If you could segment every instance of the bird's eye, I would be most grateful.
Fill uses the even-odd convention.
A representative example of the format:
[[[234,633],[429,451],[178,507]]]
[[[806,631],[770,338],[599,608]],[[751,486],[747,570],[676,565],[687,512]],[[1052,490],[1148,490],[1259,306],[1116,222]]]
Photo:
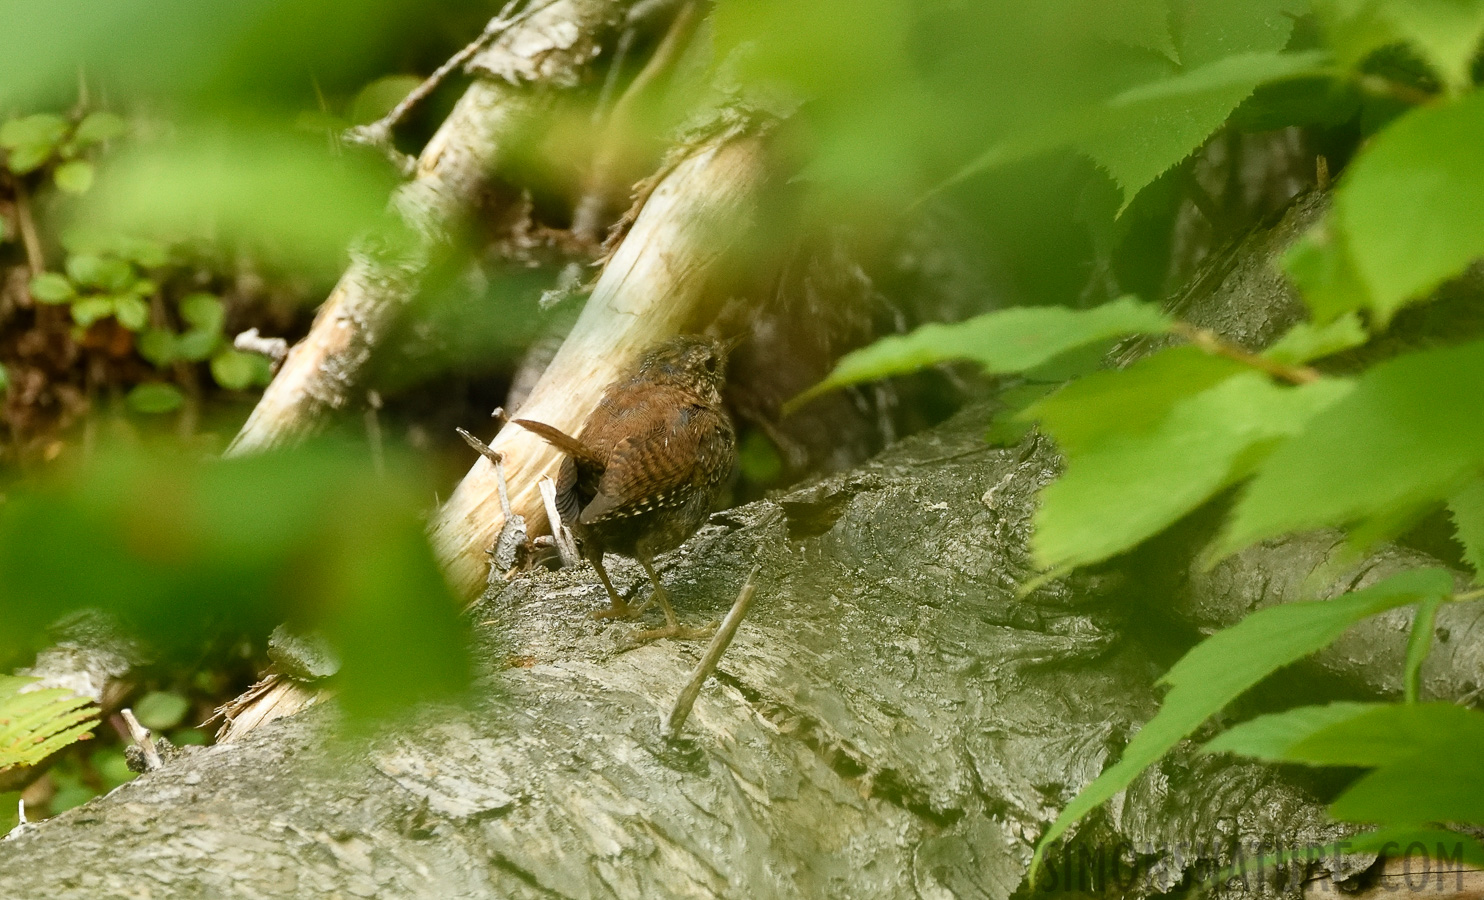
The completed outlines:
[[[712,354],[708,354],[705,359],[703,364],[706,371],[711,374],[715,373],[717,369],[717,365],[718,361],[716,356]]]

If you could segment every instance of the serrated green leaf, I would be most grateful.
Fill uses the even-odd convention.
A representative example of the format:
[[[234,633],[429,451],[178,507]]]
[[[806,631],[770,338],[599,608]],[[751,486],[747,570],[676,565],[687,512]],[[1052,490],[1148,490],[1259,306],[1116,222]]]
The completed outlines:
[[[87,328],[99,321],[112,315],[115,310],[114,298],[107,296],[94,295],[82,298],[72,303],[70,310],[73,321],[82,328]]]
[[[1203,65],[1238,54],[1279,51],[1287,45],[1292,29],[1293,12],[1287,0],[1179,0],[1175,5],[1180,62],[1188,68]]]
[[[167,413],[177,409],[184,403],[184,398],[179,389],[172,384],[153,382],[138,385],[129,392],[126,399],[129,407],[140,413],[152,414]]]
[[[228,390],[243,390],[252,385],[256,369],[253,363],[253,356],[230,348],[224,348],[212,357],[210,366],[213,377],[217,384]]]
[[[1327,379],[1297,388],[1278,388],[1265,375],[1250,373],[1230,376],[1212,388],[1174,404],[1166,418],[1149,431],[1108,435],[1077,453],[1069,453],[1064,474],[1043,490],[1031,544],[1038,564],[1052,572],[1100,561],[1128,550],[1162,530],[1250,471],[1255,459],[1276,441],[1299,431],[1310,417],[1344,397],[1353,386],[1345,380]]]
[[[116,114],[105,112],[94,112],[87,115],[78,126],[72,138],[81,146],[107,141],[119,137],[127,132],[128,126],[125,120]]]
[[[119,323],[129,330],[137,332],[145,328],[149,319],[149,305],[138,296],[131,294],[114,297],[114,314]]]
[[[59,115],[43,113],[10,120],[0,124],[0,147],[12,150],[30,145],[38,145],[53,149],[66,136],[69,126],[67,120]]]
[[[161,731],[172,728],[181,723],[189,710],[189,702],[185,697],[172,692],[154,691],[146,694],[137,701],[132,708],[137,720],[147,728],[157,731]]]
[[[20,692],[32,679],[4,676],[0,678],[0,771],[19,766],[34,765],[53,753],[87,735],[96,723],[97,710],[88,700],[65,690],[55,688]]]
[[[1383,535],[1388,520],[1400,521],[1420,507],[1448,498],[1484,467],[1484,430],[1476,425],[1484,416],[1484,341],[1407,355],[1376,365],[1359,378],[1354,391],[1311,420],[1304,431],[1284,443],[1264,461],[1238,503],[1218,544],[1220,554],[1233,552],[1252,543],[1290,531],[1367,523]]]
[[[829,377],[791,402],[793,406],[833,389],[852,384],[910,372],[950,360],[976,361],[989,373],[1022,372],[1077,348],[1124,335],[1164,333],[1171,327],[1171,320],[1155,307],[1127,296],[1093,309],[1080,311],[1059,307],[1023,307],[987,314],[957,324],[929,324],[905,336],[886,338],[843,357]]]
[[[29,292],[34,300],[41,303],[56,304],[69,302],[78,295],[70,279],[58,273],[44,272],[33,277],[29,283]]]
[[[194,328],[215,333],[221,332],[225,317],[224,305],[217,296],[202,291],[188,295],[180,301],[179,308],[183,320]]]
[[[1463,557],[1475,574],[1474,583],[1484,583],[1484,478],[1473,480],[1449,499],[1449,510],[1455,527],[1455,538],[1463,548]]]
[[[1356,314],[1351,311],[1326,324],[1321,325],[1310,322],[1298,323],[1263,353],[1265,357],[1280,363],[1296,365],[1344,351],[1365,344],[1369,336]]]
[[[1337,702],[1326,705],[1305,706],[1278,713],[1259,716],[1232,727],[1204,745],[1201,752],[1209,753],[1227,752],[1268,761],[1285,761],[1294,746],[1329,726],[1355,718],[1384,704]]]
[[[1404,304],[1422,298],[1442,282],[1461,273],[1470,262],[1484,255],[1484,218],[1478,214],[1484,203],[1484,92],[1475,92],[1454,103],[1417,109],[1396,120],[1362,149],[1336,191],[1333,224],[1344,233],[1354,267],[1367,289],[1366,303],[1383,324]]]
[[[1170,0],[1087,0],[1074,11],[1078,21],[1106,40],[1153,51],[1178,62],[1178,52],[1171,33],[1170,24],[1172,13]]]
[[[53,179],[59,189],[69,193],[78,194],[84,193],[92,186],[94,178],[94,169],[91,163],[84,160],[72,160],[58,166],[53,173]]]
[[[1020,162],[1058,148],[1076,146],[1113,173],[1123,193],[1124,209],[1142,187],[1195,150],[1241,101],[1260,84],[1308,75],[1320,70],[1326,54],[1261,52],[1235,55],[1195,69],[1126,90],[1102,104],[1072,109],[1048,118],[1038,126],[996,143],[940,186],[940,190],[985,171]]]
[[[1096,372],[1076,380],[1031,406],[1015,418],[1024,421],[1038,421],[1067,454],[1081,454],[1099,442],[1115,435],[1146,433],[1165,419],[1176,403],[1201,392],[1231,376],[1251,370],[1247,367],[1228,358],[1214,356],[1187,344],[1167,349],[1137,361],[1124,370]]]
[[[1476,0],[1380,0],[1368,3],[1357,3],[1352,0],[1321,0],[1316,6],[1328,40],[1343,64],[1355,68],[1376,50],[1391,44],[1406,43],[1413,47],[1451,90],[1462,90],[1470,85],[1470,70],[1484,33],[1484,4]]]
[[[1435,637],[1434,633],[1437,609],[1443,601],[1443,597],[1427,597],[1419,603],[1410,632],[1403,676],[1405,701],[1409,703],[1416,703],[1420,698],[1422,668],[1431,650]]]
[[[113,257],[106,257],[89,254],[70,255],[66,263],[67,274],[76,284],[96,288],[107,291],[121,291],[134,281],[133,269],[126,261]]]
[[[158,368],[163,368],[174,362],[177,357],[176,335],[166,329],[148,329],[141,334],[137,342],[137,349],[142,357]]]
[[[1353,624],[1373,615],[1452,590],[1452,576],[1442,568],[1402,572],[1361,591],[1328,600],[1282,604],[1257,611],[1235,625],[1214,634],[1188,652],[1161,681],[1171,687],[1158,713],[1130,740],[1118,762],[1104,771],[1069,803],[1039,841],[1032,867],[1032,878],[1047,847],[1083,816],[1127,787],[1141,773],[1210,717],[1270,674],[1333,642]]]
[[[1298,287],[1315,323],[1322,325],[1353,311],[1371,306],[1369,290],[1356,268],[1343,233],[1336,231],[1328,214],[1319,223],[1299,237],[1283,256],[1281,266]]]

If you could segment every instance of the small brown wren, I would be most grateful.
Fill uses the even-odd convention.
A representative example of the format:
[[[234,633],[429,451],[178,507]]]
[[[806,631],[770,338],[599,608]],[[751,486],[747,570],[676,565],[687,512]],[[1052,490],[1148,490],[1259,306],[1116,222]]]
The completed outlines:
[[[710,630],[681,627],[653,566],[655,556],[678,547],[701,527],[736,460],[736,434],[720,398],[729,346],[719,341],[696,336],[678,336],[648,351],[631,374],[610,384],[575,438],[543,423],[521,419],[512,420],[567,453],[556,484],[559,513],[580,542],[583,556],[592,563],[610,598],[612,608],[593,614],[597,617],[631,617],[637,614],[616,592],[601,562],[608,551],[637,559],[647,573],[668,621],[665,628],[641,633],[641,639],[702,637]]]

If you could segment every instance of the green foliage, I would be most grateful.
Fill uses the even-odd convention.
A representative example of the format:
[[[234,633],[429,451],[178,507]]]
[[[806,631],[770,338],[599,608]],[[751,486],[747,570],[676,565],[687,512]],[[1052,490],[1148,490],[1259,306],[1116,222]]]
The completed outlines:
[[[1407,355],[1374,366],[1357,380],[1354,390],[1311,421],[1310,426],[1275,450],[1260,466],[1233,513],[1217,550],[1224,554],[1283,532],[1334,525],[1359,525],[1361,540],[1392,535],[1427,505],[1443,501],[1466,484],[1484,465],[1484,431],[1473,426],[1484,414],[1484,341]]]
[[[22,688],[35,680],[0,674],[0,772],[19,766],[34,765],[59,750],[88,736],[96,722],[97,711],[86,698],[79,697],[66,690],[55,688],[22,692]]]
[[[460,692],[467,676],[467,658],[458,610],[427,543],[420,512],[432,492],[400,461],[392,458],[379,476],[359,450],[316,446],[241,460],[204,462],[163,452],[141,456],[98,453],[88,466],[44,487],[11,491],[0,515],[0,652],[22,648],[60,615],[84,607],[102,608],[168,651],[198,652],[199,641],[227,621],[246,634],[264,637],[280,622],[323,632],[341,655],[340,695],[348,712],[362,716],[393,712],[411,701]]]
[[[1024,372],[1046,364],[1065,354],[1131,334],[1155,334],[1167,331],[1172,322],[1156,308],[1127,297],[1090,310],[1077,311],[1056,307],[1014,309],[985,315],[954,325],[929,324],[908,335],[887,338],[842,358],[828,378],[793,401],[795,406],[834,388],[915,370],[944,361],[961,359],[977,362],[989,373]]]
[[[1157,714],[1131,739],[1118,762],[1106,770],[1068,804],[1038,844],[1037,857],[1078,819],[1128,786],[1144,770],[1213,715],[1271,673],[1331,643],[1353,624],[1367,617],[1426,598],[1444,596],[1452,590],[1452,577],[1444,570],[1428,569],[1401,573],[1371,587],[1332,600],[1284,604],[1260,610],[1235,625],[1211,636],[1186,654],[1161,680],[1171,688]]]
[[[1298,433],[1312,416],[1343,398],[1352,386],[1340,380],[1326,380],[1297,388],[1279,388],[1259,374],[1245,373],[1229,377],[1209,389],[1174,402],[1156,428],[1140,428],[1136,418],[1128,432],[1109,418],[1109,430],[1067,454],[1066,472],[1044,490],[1032,546],[1039,564],[1053,572],[1096,562],[1129,549],[1153,535],[1251,471],[1251,466],[1281,438]],[[1108,373],[1108,382],[1125,373]],[[1071,427],[1085,433],[1083,423]]]
[[[1449,508],[1456,530],[1456,536],[1463,548],[1465,561],[1474,569],[1476,582],[1484,582],[1484,478],[1473,480],[1458,491],[1449,500]]]
[[[1354,312],[1349,312],[1324,325],[1316,325],[1310,322],[1298,323],[1263,352],[1263,356],[1280,363],[1294,365],[1301,364],[1360,346],[1368,340],[1369,335]]]
[[[1340,63],[1356,68],[1380,48],[1395,44],[1408,44],[1425,59],[1442,82],[1451,90],[1462,90],[1470,85],[1470,70],[1484,33],[1484,3],[1473,0],[1319,0],[1314,4],[1331,45]]]
[[[1377,136],[1355,160],[1336,194],[1333,223],[1349,252],[1345,261],[1364,290],[1351,295],[1349,308],[1366,307],[1383,323],[1403,304],[1419,299],[1443,281],[1460,273],[1470,261],[1484,255],[1484,224],[1477,211],[1484,206],[1484,146],[1484,93],[1474,92],[1458,101],[1419,109],[1405,115]]]
[[[172,384],[157,382],[149,382],[134,386],[126,397],[126,401],[131,409],[144,414],[155,414],[171,412],[181,407],[184,402],[184,397],[180,390]]]
[[[132,709],[140,724],[154,731],[163,731],[173,728],[181,723],[189,709],[189,702],[185,696],[171,692],[153,691],[146,694],[133,704]]]

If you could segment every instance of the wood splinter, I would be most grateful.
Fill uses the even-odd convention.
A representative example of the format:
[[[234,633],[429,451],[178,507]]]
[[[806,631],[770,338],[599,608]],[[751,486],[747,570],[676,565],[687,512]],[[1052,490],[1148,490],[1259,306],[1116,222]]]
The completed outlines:
[[[714,635],[701,660],[678,696],[670,713],[662,719],[661,728],[669,740],[677,740],[704,683],[715,671],[722,656],[728,648],[742,620],[750,607],[755,590],[755,580],[761,567],[755,566],[747,578],[736,600]]]
[[[161,768],[163,762],[155,745],[150,731],[139,722],[130,708],[123,708],[120,713],[128,728],[132,740],[142,753],[145,771],[151,771]]]

